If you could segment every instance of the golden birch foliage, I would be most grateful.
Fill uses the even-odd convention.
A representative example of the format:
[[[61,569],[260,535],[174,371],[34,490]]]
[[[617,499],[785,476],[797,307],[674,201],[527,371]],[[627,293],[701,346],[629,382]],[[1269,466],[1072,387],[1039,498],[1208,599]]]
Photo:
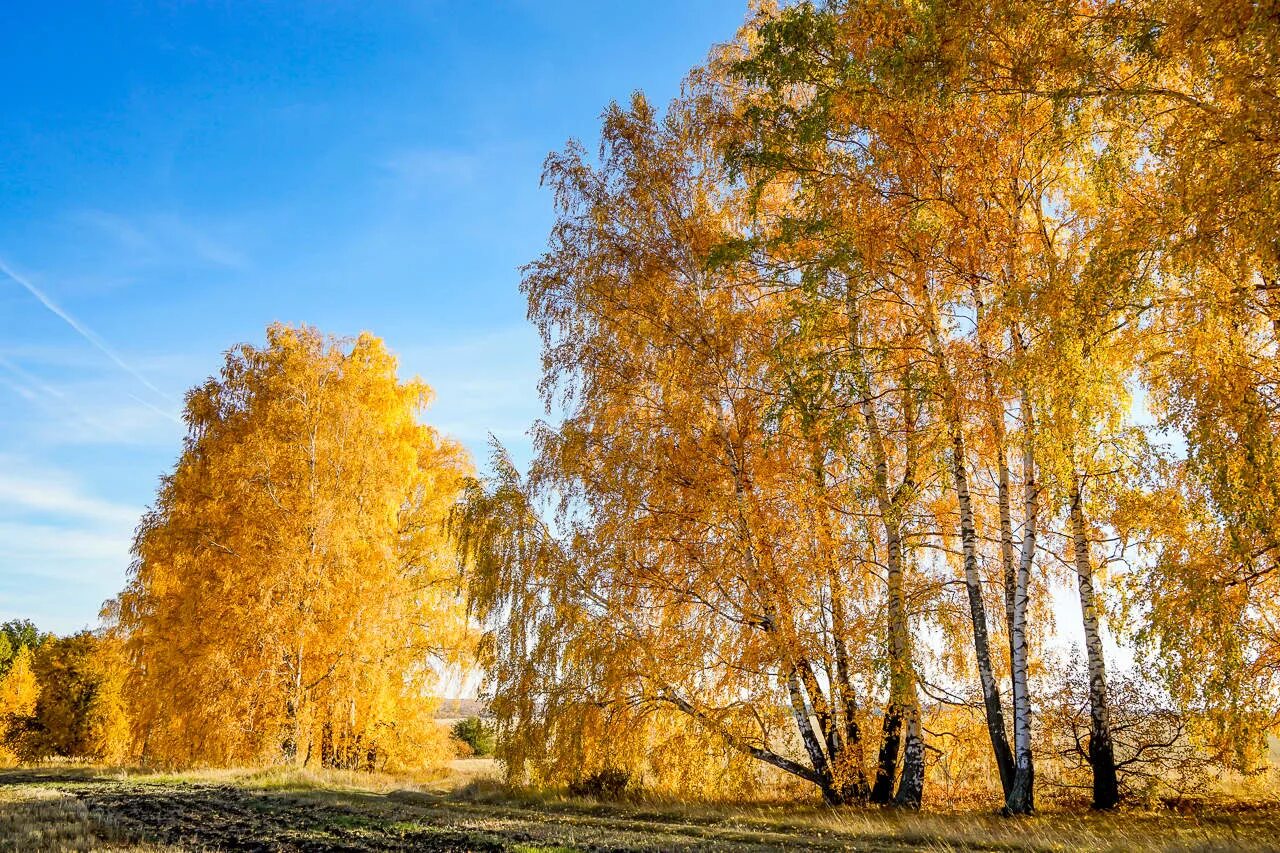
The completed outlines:
[[[118,638],[108,633],[95,636],[96,643],[90,658],[89,665],[95,685],[93,696],[86,709],[85,736],[95,761],[111,765],[125,764],[132,755],[132,737],[130,715],[125,695],[125,681],[128,669]]]
[[[8,731],[5,743],[12,756],[27,763],[57,757],[117,764],[127,756],[130,739],[127,714],[122,695],[124,668],[117,646],[109,639],[88,630],[66,637],[45,636],[34,654],[23,651],[10,676],[16,680],[18,700],[11,695],[3,700],[20,709],[7,716]]]
[[[9,765],[17,762],[19,757],[15,749],[15,737],[24,718],[28,718],[34,713],[40,690],[33,668],[33,652],[23,644],[12,657],[8,670],[0,681],[0,765]]]
[[[714,145],[715,108],[699,92],[673,104],[663,119],[641,98],[607,112],[598,167],[577,147],[549,158],[546,179],[555,189],[560,216],[547,254],[527,268],[524,287],[544,340],[544,393],[569,411],[562,426],[537,433],[537,455],[527,484],[498,456],[496,479],[475,489],[462,522],[477,603],[493,622],[484,649],[502,756],[512,777],[567,784],[610,766],[654,788],[701,792],[727,783],[749,791],[781,769],[819,785],[829,799],[842,799],[858,786],[862,760],[833,761],[861,751],[859,696],[877,652],[865,642],[875,622],[860,609],[875,580],[852,543],[837,560],[813,559],[822,524],[815,524],[814,449],[790,415],[780,411],[772,353],[786,300],[752,263],[712,264],[714,252],[743,230],[744,198],[729,185]],[[832,592],[848,597],[839,631],[833,626]],[[540,519],[541,499],[550,498],[553,521]]]
[[[417,767],[441,758],[446,738],[430,720],[431,695],[444,668],[462,660],[467,623],[458,591],[455,559],[442,525],[471,466],[464,449],[417,420],[431,393],[420,380],[398,381],[395,361],[379,339],[367,333],[352,341],[328,339],[313,329],[273,325],[264,348],[242,345],[228,352],[221,374],[188,393],[186,413],[189,434],[173,474],[163,479],[155,506],[140,525],[129,586],[109,608],[131,666],[128,688],[137,748],[145,759],[170,763],[238,764],[281,761],[347,767]]]
[[[1141,555],[1124,579],[1127,605],[1142,616],[1132,621],[1145,666],[1159,675],[1180,707],[1190,712],[1189,732],[1221,764],[1249,774],[1257,769],[1266,750],[1266,736],[1279,722],[1276,650],[1280,648],[1274,580],[1242,559],[1239,541],[1215,511],[1213,499],[1201,480],[1185,462],[1171,462],[1154,472],[1145,486],[1118,494],[1109,520],[1128,549]]]
[[[739,780],[733,749],[819,786],[830,803],[866,799],[868,743],[854,731],[868,708],[886,708],[878,770],[909,806],[924,776],[956,790],[965,766],[990,770],[970,741],[984,735],[971,718],[926,773],[899,721],[919,719],[917,689],[981,698],[987,738],[1012,811],[1031,811],[1032,718],[1042,669],[1035,646],[1054,631],[1043,579],[1053,557],[1076,575],[1090,663],[1087,673],[1098,804],[1111,805],[1101,602],[1113,581],[1100,543],[1122,528],[1154,451],[1134,422],[1133,388],[1141,378],[1158,415],[1185,434],[1204,495],[1181,494],[1195,537],[1167,523],[1168,543],[1126,556],[1140,643],[1178,646],[1178,606],[1203,606],[1199,626],[1236,618],[1249,638],[1229,655],[1164,653],[1177,712],[1221,713],[1189,687],[1193,660],[1207,664],[1231,697],[1267,693],[1277,485],[1274,191],[1274,96],[1274,17],[1259,3],[926,2],[832,1],[756,6],[738,41],[716,52],[663,119],[641,98],[607,111],[598,163],[577,145],[547,161],[558,217],[547,254],[527,267],[524,288],[544,341],[544,395],[566,420],[538,431],[537,457],[526,482],[499,456],[495,480],[473,485],[461,521],[478,609],[492,620],[483,648],[511,775],[563,783],[612,765],[666,787],[680,761],[655,760],[668,730],[708,746],[683,763]],[[1174,559],[1192,540],[1213,543],[1212,558]],[[1193,594],[1223,578],[1222,602]]]
[[[1280,421],[1276,389],[1280,381],[1280,241],[1280,109],[1280,23],[1272,3],[1226,0],[1208,3],[1178,1],[1090,4],[1099,25],[1120,36],[1129,62],[1099,76],[1095,90],[1128,112],[1148,158],[1139,181],[1115,199],[1116,215],[1128,221],[1131,234],[1149,247],[1156,285],[1143,322],[1141,370],[1151,408],[1163,426],[1185,440],[1187,462],[1167,467],[1148,499],[1131,497],[1120,519],[1148,549],[1128,583],[1131,604],[1141,615],[1138,637],[1178,699],[1214,720],[1214,743],[1236,753],[1236,763],[1247,766],[1256,754],[1261,731],[1280,711],[1275,676],[1280,644],[1275,630],[1279,543],[1275,521],[1280,511]],[[1146,499],[1156,509],[1134,510]]]
[[[752,131],[735,154],[754,179],[798,186],[792,233],[821,235],[818,262],[872,296],[849,302],[847,309],[864,328],[862,348],[898,352],[911,366],[899,383],[921,389],[910,423],[926,449],[912,482],[932,533],[911,543],[921,563],[964,577],[963,597],[935,608],[942,649],[936,657],[947,678],[966,681],[971,670],[979,675],[993,745],[1006,789],[1013,783],[1013,756],[1007,744],[997,677],[1011,668],[990,640],[988,589],[1005,586],[1005,632],[1016,655],[1019,703],[1014,709],[1023,759],[1029,759],[1029,714],[1024,684],[1029,670],[1024,617],[1035,544],[1025,540],[1026,561],[1015,559],[1013,490],[1038,496],[1041,392],[1036,368],[1054,358],[1044,327],[1049,302],[1080,274],[1062,259],[1080,240],[1081,220],[1064,201],[1079,180],[1082,134],[1063,130],[1051,98],[1022,96],[1014,86],[1025,73],[1043,73],[1024,62],[1044,40],[1044,22],[961,8],[833,1],[816,8],[805,4],[761,16],[760,39],[736,68],[750,81],[748,123]],[[802,239],[795,248],[797,263],[816,257]],[[871,308],[878,301],[889,307],[889,322]],[[894,438],[899,445],[913,439],[908,432]]]

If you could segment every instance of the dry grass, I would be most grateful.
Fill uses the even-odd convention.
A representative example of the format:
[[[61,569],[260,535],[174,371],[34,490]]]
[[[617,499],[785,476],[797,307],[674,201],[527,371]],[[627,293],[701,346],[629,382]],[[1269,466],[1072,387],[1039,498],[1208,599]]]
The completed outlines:
[[[39,853],[43,851],[106,851],[111,850],[158,851],[166,849],[145,843],[108,819],[95,819],[89,815],[88,808],[73,795],[42,787],[21,785],[0,788],[0,851],[21,851],[25,853]]]
[[[1200,805],[1185,811],[1129,811],[1107,815],[1060,811],[1012,821],[988,813],[916,814],[877,810],[838,810],[782,804],[743,806],[695,805],[649,799],[610,804],[566,797],[552,792],[513,791],[496,782],[490,761],[476,758],[456,765],[449,779],[423,779],[287,769],[203,771],[163,774],[71,768],[0,772],[0,850],[162,850],[138,845],[141,841],[200,849],[218,849],[239,844],[278,850],[514,850],[529,853],[576,850],[763,850],[783,847],[828,850],[1163,851],[1280,850],[1280,808],[1273,804]]]
[[[813,839],[836,848],[875,850],[917,849],[940,850],[1153,851],[1280,850],[1280,801],[1250,801],[1186,802],[1178,809],[1128,809],[1112,813],[1060,809],[1048,810],[1031,817],[1005,818],[990,810],[969,809],[946,812],[916,813],[877,809],[838,809],[782,803],[735,806],[681,803],[658,799],[638,798],[625,803],[601,804],[556,793],[507,788],[497,782],[478,782],[462,787],[454,798],[497,807],[514,803],[549,814],[587,812],[613,816],[616,820],[664,824],[683,823],[732,827],[770,837],[791,839],[792,843]]]

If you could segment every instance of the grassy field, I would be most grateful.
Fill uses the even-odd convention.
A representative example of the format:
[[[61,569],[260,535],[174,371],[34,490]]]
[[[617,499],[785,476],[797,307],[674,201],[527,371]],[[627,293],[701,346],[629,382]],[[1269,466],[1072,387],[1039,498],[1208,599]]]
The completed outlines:
[[[516,795],[474,777],[486,775],[482,764],[461,764],[450,779],[430,785],[411,785],[388,778],[288,771],[230,771],[176,775],[131,774],[82,768],[0,770],[0,850],[25,851],[51,850],[424,851],[737,850],[793,849],[886,851],[929,850],[1039,851],[1220,850],[1280,850],[1280,807],[1258,807],[1187,814],[1132,812],[1104,816],[1058,813],[1011,821],[987,814],[923,815],[794,807],[696,807],[655,804],[602,804],[581,800]]]

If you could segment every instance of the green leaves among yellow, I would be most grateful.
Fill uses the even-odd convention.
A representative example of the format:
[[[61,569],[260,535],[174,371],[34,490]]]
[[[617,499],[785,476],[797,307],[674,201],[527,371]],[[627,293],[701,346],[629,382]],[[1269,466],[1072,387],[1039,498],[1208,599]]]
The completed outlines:
[[[180,459],[138,529],[129,585],[107,609],[130,665],[125,691],[133,719],[134,743],[143,760],[182,764],[293,763],[355,768],[412,768],[432,763],[445,755],[447,734],[431,721],[432,696],[447,668],[465,660],[467,619],[444,523],[471,465],[464,450],[417,419],[431,392],[420,380],[398,381],[395,360],[372,334],[348,341],[326,338],[314,329],[273,325],[264,348],[242,345],[229,351],[220,374],[188,393],[185,417],[189,432]]]

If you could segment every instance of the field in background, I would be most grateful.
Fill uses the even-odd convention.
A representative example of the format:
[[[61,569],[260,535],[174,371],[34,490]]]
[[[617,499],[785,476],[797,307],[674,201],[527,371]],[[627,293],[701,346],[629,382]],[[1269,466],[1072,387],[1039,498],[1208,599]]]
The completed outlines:
[[[412,783],[389,777],[285,770],[204,772],[167,775],[62,767],[0,771],[0,850],[130,850],[440,851],[707,850],[739,851],[787,848],[878,851],[951,850],[1127,851],[1132,850],[1275,850],[1280,842],[1280,808],[1275,804],[1181,813],[1129,812],[1104,816],[1061,813],[1011,820],[981,813],[925,814],[832,810],[791,806],[703,807],[653,803],[610,803],[512,793],[497,784],[488,759],[461,761],[446,779]]]

